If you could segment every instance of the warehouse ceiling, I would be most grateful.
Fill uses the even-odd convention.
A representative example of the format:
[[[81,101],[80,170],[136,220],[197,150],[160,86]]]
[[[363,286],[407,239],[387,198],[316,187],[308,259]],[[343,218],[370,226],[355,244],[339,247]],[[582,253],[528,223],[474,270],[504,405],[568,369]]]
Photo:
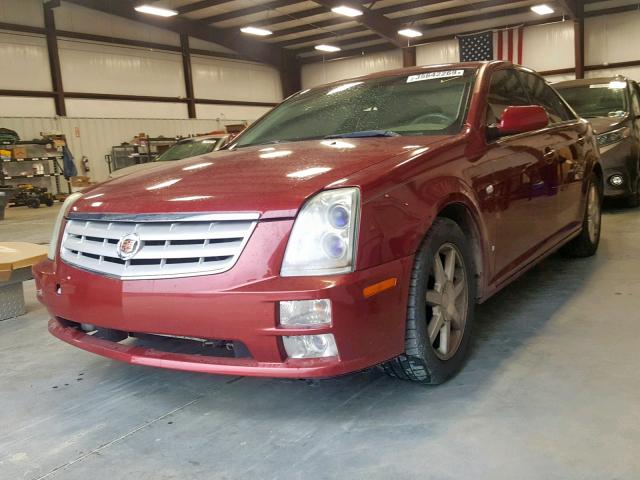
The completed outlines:
[[[531,22],[569,20],[575,16],[576,0],[377,0],[176,0],[130,0],[131,8],[143,3],[176,11],[179,15],[166,20],[195,26],[235,40],[241,28],[250,26],[269,30],[272,34],[262,37],[242,33],[242,39],[251,44],[261,43],[263,47],[272,47],[269,52],[279,54],[283,51],[307,61],[346,56],[423,43],[457,33],[466,33],[475,29]],[[586,14],[607,10],[623,9],[638,4],[637,0],[584,0]],[[355,18],[334,13],[331,8],[345,4],[364,12]],[[542,17],[531,11],[530,7],[544,2],[552,7],[555,13]],[[423,34],[419,37],[410,39],[398,35],[398,30],[407,27],[417,29]],[[334,53],[321,52],[315,49],[320,43],[339,47],[342,51]],[[128,0],[109,0],[121,5]],[[69,0],[75,3],[92,3],[81,0]],[[149,20],[158,26],[158,19]]]

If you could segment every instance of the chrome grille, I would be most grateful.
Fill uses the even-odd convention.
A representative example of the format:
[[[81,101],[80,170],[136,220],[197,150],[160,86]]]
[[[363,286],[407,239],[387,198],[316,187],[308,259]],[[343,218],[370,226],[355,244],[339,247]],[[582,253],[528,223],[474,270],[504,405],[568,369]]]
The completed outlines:
[[[164,278],[190,276],[220,273],[228,270],[235,264],[256,224],[258,214],[212,214],[188,216],[154,215],[141,216],[109,215],[88,215],[74,214],[67,221],[61,245],[60,257],[65,262],[76,267],[109,276],[125,279]],[[124,236],[136,233],[140,241],[140,249],[131,259],[123,260],[118,253],[118,243]]]

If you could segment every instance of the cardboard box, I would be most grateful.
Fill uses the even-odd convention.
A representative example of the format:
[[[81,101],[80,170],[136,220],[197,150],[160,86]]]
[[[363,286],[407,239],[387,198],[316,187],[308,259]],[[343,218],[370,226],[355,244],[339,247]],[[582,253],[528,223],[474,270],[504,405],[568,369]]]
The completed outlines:
[[[26,147],[16,146],[17,147],[13,147],[13,152],[12,150],[13,158],[16,159],[22,159],[27,158],[27,149]]]
[[[70,181],[72,187],[85,187],[90,185],[91,184],[90,179],[90,177],[86,176],[73,176],[75,177],[70,177],[69,181]]]

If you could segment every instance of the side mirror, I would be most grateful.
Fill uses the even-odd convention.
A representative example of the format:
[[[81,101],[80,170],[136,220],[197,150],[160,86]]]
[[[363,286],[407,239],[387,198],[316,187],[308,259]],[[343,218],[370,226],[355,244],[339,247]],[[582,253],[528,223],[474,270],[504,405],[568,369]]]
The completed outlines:
[[[549,123],[549,118],[547,112],[543,107],[535,105],[529,106],[511,106],[506,108],[502,115],[500,124],[495,129],[493,135],[498,137],[507,135],[511,135],[533,131],[547,127]]]

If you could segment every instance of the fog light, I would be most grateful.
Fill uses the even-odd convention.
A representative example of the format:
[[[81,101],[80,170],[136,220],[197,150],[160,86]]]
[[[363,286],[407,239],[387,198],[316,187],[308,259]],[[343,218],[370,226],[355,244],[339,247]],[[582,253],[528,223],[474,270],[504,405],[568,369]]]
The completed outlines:
[[[614,175],[613,175],[609,178],[609,182],[612,186],[617,187],[621,186],[624,182],[623,176],[618,174]]]
[[[282,338],[285,350],[289,358],[299,359],[302,358],[315,358],[334,357],[339,355],[333,334],[323,334],[321,335],[283,336]]]
[[[296,328],[316,327],[330,325],[332,320],[331,303],[329,299],[323,299],[319,300],[285,301],[279,302],[280,308],[280,325],[285,327]]]

